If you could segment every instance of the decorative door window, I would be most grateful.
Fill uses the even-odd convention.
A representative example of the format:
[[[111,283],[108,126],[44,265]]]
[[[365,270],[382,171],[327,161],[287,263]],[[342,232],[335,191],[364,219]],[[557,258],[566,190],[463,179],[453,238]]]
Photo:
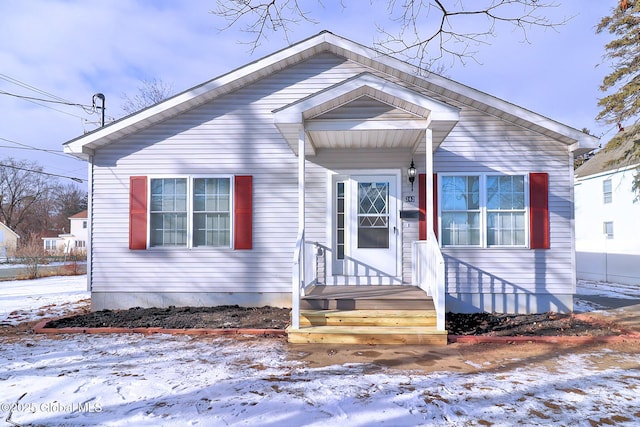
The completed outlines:
[[[358,209],[357,213],[358,235],[358,248],[389,248],[389,182],[358,182]]]

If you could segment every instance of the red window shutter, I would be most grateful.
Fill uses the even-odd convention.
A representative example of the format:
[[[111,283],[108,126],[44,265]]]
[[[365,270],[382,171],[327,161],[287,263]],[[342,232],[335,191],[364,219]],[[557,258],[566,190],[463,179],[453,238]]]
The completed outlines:
[[[241,250],[252,249],[252,176],[235,176],[234,185],[234,249]]]
[[[532,173],[529,175],[530,195],[530,249],[550,249],[550,244],[549,204],[548,202],[549,196],[548,173]]]
[[[418,174],[418,188],[419,196],[418,194],[419,216],[419,240],[426,240],[427,236],[426,221],[427,210],[426,203],[426,174]],[[438,235],[438,200],[437,193],[438,195],[437,174],[433,174],[433,179],[433,209],[432,214],[433,216],[434,232],[437,238]]]
[[[129,248],[133,250],[142,250],[147,248],[147,176],[130,176],[130,201],[129,224]]]

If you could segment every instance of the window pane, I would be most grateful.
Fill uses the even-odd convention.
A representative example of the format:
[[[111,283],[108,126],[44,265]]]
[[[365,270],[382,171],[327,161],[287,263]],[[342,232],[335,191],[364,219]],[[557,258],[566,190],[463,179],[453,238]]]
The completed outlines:
[[[487,179],[487,209],[494,210],[501,210],[524,209],[524,176],[489,176]]]
[[[603,202],[606,204],[612,203],[612,183],[610,179],[608,179],[603,181]]]
[[[193,194],[194,225],[193,226],[193,246],[230,246],[231,225],[230,216],[230,179],[226,178],[200,178],[194,179]]]
[[[443,245],[480,245],[480,213],[443,213],[442,220]]]
[[[503,212],[499,213],[490,211],[487,215],[487,246],[525,246],[525,216],[524,212],[516,213]]]
[[[186,192],[187,186],[187,180],[184,178],[169,178],[165,179],[151,179],[151,188],[150,241],[151,246],[185,246],[187,242],[187,196]]]
[[[487,183],[487,246],[525,246],[525,240],[525,178],[522,174],[514,176],[487,176]]]
[[[443,210],[470,210],[479,209],[479,177],[475,176],[444,176],[442,179],[442,192]]]
[[[361,182],[358,185],[358,248],[389,248],[389,221],[388,206],[389,182],[371,182],[367,183]]]

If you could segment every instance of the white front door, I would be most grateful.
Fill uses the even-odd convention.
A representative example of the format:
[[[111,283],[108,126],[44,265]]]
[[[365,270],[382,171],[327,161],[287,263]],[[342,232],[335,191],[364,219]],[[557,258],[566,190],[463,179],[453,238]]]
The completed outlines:
[[[346,176],[337,186],[337,198],[336,227],[337,233],[336,252],[338,271],[334,268],[334,273],[360,277],[385,277],[394,278],[399,275],[398,243],[399,233],[397,219],[397,175],[359,175]]]

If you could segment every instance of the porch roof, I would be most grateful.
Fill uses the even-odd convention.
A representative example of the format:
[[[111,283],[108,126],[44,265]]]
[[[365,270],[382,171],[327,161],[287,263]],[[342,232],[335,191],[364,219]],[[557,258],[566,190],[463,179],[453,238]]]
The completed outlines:
[[[363,73],[274,111],[274,122],[292,149],[297,155],[299,132],[302,127],[306,131],[305,155],[314,155],[319,148],[406,148],[414,152],[425,143],[424,133],[427,128],[434,130],[433,150],[435,150],[459,120],[460,109],[422,94],[370,73]]]

